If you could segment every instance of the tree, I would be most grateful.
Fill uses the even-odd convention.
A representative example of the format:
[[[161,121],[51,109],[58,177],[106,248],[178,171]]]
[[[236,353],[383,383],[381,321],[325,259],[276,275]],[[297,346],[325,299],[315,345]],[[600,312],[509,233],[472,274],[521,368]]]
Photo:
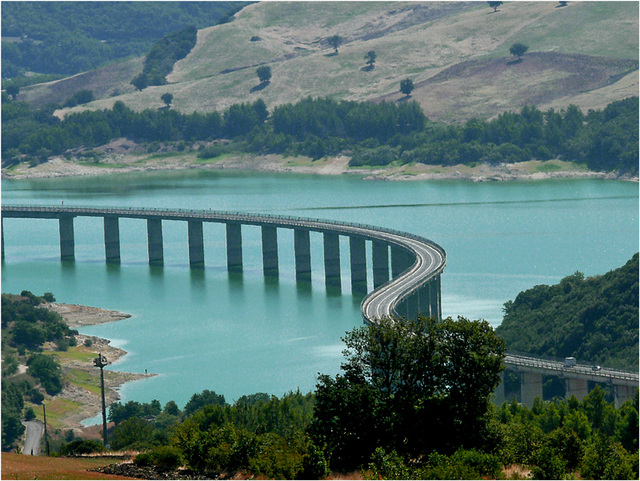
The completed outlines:
[[[373,69],[376,58],[376,52],[372,50],[371,50],[365,54],[365,59],[369,69]]]
[[[373,324],[352,330],[344,337],[346,362],[341,365],[346,374],[335,377],[320,376],[316,392],[316,403],[311,431],[315,446],[328,446],[328,458],[341,464],[340,468],[356,466],[371,456],[377,446],[409,457],[435,450],[452,453],[463,445],[467,449],[483,446],[488,428],[487,422],[491,396],[500,379],[505,351],[504,341],[497,336],[486,321],[471,321],[464,318],[446,319],[440,322],[422,317],[415,321],[402,319],[382,319]]]
[[[500,6],[504,3],[500,1],[488,1],[489,6],[494,9],[494,12],[496,12],[499,6]]]
[[[414,89],[414,85],[411,79],[403,79],[400,84],[400,91],[408,97]]]
[[[171,104],[173,99],[173,95],[169,93],[166,93],[161,96],[161,100],[166,104],[167,108],[170,107],[170,103]]]
[[[272,75],[270,66],[261,66],[257,68],[256,72],[259,79],[262,84],[266,83],[270,81]]]
[[[223,395],[219,395],[215,393],[215,391],[205,390],[199,394],[193,394],[189,401],[186,404],[183,411],[185,416],[189,416],[199,409],[208,405],[216,405],[223,406],[227,404]]]
[[[53,358],[42,354],[36,354],[27,361],[27,373],[32,376],[40,380],[42,385],[49,395],[54,395],[62,391],[63,382],[61,365]]]
[[[516,43],[511,46],[509,50],[511,54],[517,57],[518,61],[520,61],[522,56],[525,54],[529,47],[521,43]]]
[[[16,84],[12,84],[7,86],[6,91],[7,94],[10,95],[13,100],[16,100],[18,93],[19,95],[20,87]]]
[[[327,40],[330,46],[334,48],[336,55],[338,52],[338,47],[342,44],[343,40],[341,36],[338,35],[334,35],[330,37]]]

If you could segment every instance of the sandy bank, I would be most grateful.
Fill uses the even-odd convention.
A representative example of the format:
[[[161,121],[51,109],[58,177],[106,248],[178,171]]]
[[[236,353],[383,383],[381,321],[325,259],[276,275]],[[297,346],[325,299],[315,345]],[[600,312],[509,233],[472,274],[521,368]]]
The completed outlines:
[[[76,404],[77,408],[65,412],[62,419],[65,429],[72,429],[79,432],[85,431],[82,421],[100,414],[101,410],[101,398],[99,389],[89,389],[74,383],[68,382],[61,393],[53,397],[52,402],[59,401],[63,403],[69,401]],[[58,303],[51,303],[43,306],[60,314],[70,328],[75,329],[85,326],[94,325],[125,319],[132,315],[116,311],[81,305]],[[126,351],[110,345],[110,341],[99,337],[80,334],[76,336],[79,354],[102,353],[111,364],[117,361],[127,354]],[[107,368],[104,372],[105,376],[106,400],[107,406],[120,399],[119,389],[124,383],[149,377],[154,374],[127,373],[111,370]],[[86,361],[86,356],[66,356],[61,352],[60,359],[65,374],[81,371],[89,379],[83,384],[94,386],[100,386],[100,371],[91,364]]]
[[[46,163],[31,167],[25,164],[2,170],[2,177],[6,179],[29,179],[86,176],[177,170],[246,171],[324,175],[354,175],[370,180],[413,181],[438,180],[464,180],[476,182],[493,181],[534,180],[557,178],[591,178],[634,181],[638,183],[638,177],[601,172],[590,171],[583,166],[558,160],[546,161],[531,161],[518,163],[493,165],[488,164],[444,166],[433,166],[422,164],[393,165],[382,168],[354,168],[349,166],[349,158],[345,156],[330,157],[314,161],[308,158],[294,158],[275,155],[253,156],[249,155],[227,156],[203,162],[194,152],[157,155],[127,155],[116,151],[97,162],[84,162],[70,161],[62,157],[52,158]]]

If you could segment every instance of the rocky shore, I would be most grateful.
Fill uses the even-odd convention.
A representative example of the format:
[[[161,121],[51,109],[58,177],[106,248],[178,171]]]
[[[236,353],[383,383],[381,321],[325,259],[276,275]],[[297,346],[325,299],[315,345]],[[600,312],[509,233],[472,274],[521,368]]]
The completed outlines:
[[[59,157],[52,158],[48,162],[32,167],[22,164],[1,170],[4,179],[29,179],[104,175],[141,172],[178,170],[251,171],[277,173],[291,173],[325,175],[355,175],[371,180],[415,181],[426,180],[466,180],[475,182],[519,180],[534,180],[556,178],[593,178],[623,180],[638,182],[638,177],[613,173],[591,171],[580,165],[559,160],[543,161],[530,161],[518,163],[491,165],[487,164],[443,166],[434,166],[423,164],[394,165],[381,168],[354,168],[349,166],[349,158],[344,156],[331,157],[313,161],[307,158],[293,158],[276,155],[253,156],[249,155],[230,156],[203,162],[192,152],[160,156],[127,154],[120,150],[120,143],[106,146],[105,156],[98,162],[80,162]]]
[[[78,407],[63,414],[62,422],[66,429],[72,429],[80,434],[92,429],[84,427],[82,421],[100,414],[101,410],[101,397],[98,391],[86,389],[72,383],[67,383],[61,392],[52,399],[59,399],[73,402]],[[51,303],[43,306],[61,315],[70,328],[77,329],[86,326],[121,320],[132,316],[116,311],[81,305],[58,303]],[[110,345],[110,341],[99,337],[80,334],[76,336],[78,345],[89,352],[102,353],[112,364],[126,355],[126,351]],[[124,383],[149,377],[154,374],[127,373],[105,369],[105,395],[107,406],[120,399],[119,389]],[[99,370],[84,361],[71,358],[62,358],[62,366],[65,371],[83,371],[90,379],[91,384],[99,386]]]

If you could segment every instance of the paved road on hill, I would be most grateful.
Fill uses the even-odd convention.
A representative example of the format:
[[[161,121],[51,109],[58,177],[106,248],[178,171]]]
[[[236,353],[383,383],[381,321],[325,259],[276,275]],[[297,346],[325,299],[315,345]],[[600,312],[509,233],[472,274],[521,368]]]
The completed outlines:
[[[44,424],[40,421],[35,420],[31,421],[22,421],[26,428],[25,444],[22,453],[28,455],[38,455],[40,452],[41,443],[44,430]]]

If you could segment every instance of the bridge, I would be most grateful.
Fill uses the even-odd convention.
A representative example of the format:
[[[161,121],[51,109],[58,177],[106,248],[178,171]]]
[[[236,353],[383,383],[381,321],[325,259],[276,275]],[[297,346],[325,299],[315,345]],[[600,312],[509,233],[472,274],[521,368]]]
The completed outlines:
[[[365,296],[362,302],[362,315],[366,323],[385,316],[416,318],[419,313],[441,319],[441,275],[446,264],[446,253],[439,245],[425,238],[393,230],[360,224],[295,217],[198,210],[142,209],[19,205],[2,205],[2,218],[34,218],[57,219],[59,223],[60,243],[60,256],[63,261],[75,260],[74,217],[103,217],[104,226],[105,260],[109,263],[120,263],[119,218],[131,218],[147,220],[148,262],[153,265],[162,265],[164,258],[162,221],[182,221],[187,222],[189,262],[192,267],[204,266],[204,249],[203,222],[226,223],[226,243],[227,267],[230,272],[241,272],[243,264],[242,247],[242,226],[251,225],[261,227],[263,271],[266,276],[277,276],[279,272],[278,251],[278,229],[293,230],[296,281],[311,281],[310,231],[320,232],[323,236],[325,280],[326,288],[341,288],[341,270],[339,236],[347,236],[349,243],[352,294]],[[366,242],[371,242],[373,285],[374,289],[367,294],[367,273]],[[3,221],[2,238],[2,259],[5,254]]]
[[[349,243],[351,287],[352,294],[364,296],[361,306],[363,320],[369,323],[384,317],[403,317],[415,319],[419,314],[442,319],[441,292],[441,275],[446,264],[446,254],[443,248],[426,238],[393,230],[361,224],[295,217],[199,210],[145,209],[16,205],[2,205],[2,218],[41,218],[59,220],[60,256],[62,260],[75,260],[74,217],[103,217],[104,231],[105,259],[107,263],[120,263],[119,218],[145,219],[147,226],[149,264],[162,265],[164,257],[162,221],[183,221],[187,223],[189,262],[192,267],[204,267],[204,245],[203,222],[222,223],[226,225],[226,261],[229,272],[242,272],[242,226],[251,225],[261,227],[263,271],[265,276],[277,276],[279,272],[278,247],[278,229],[293,230],[296,281],[311,281],[310,231],[323,234],[325,285],[329,288],[341,288],[340,236],[347,236]],[[588,381],[603,382],[615,386],[617,404],[633,396],[638,384],[638,373],[602,368],[594,370],[592,366],[579,365],[568,367],[562,362],[552,361],[512,354],[505,356],[505,366],[520,373],[522,403],[531,406],[535,397],[542,397],[542,375],[555,375],[565,380],[568,396],[575,395],[580,400],[588,393]],[[367,294],[367,274],[366,241],[371,243],[373,283],[373,290]],[[2,259],[5,254],[3,221],[2,230]],[[502,400],[501,385],[496,392],[498,401]]]
[[[563,381],[566,389],[566,397],[576,396],[577,400],[581,400],[589,393],[589,381],[614,386],[614,399],[616,407],[626,400],[632,398],[639,385],[639,373],[585,364],[568,365],[563,361],[547,360],[523,355],[507,354],[504,360],[505,367],[518,373],[520,377],[521,403],[531,407],[535,398],[543,395],[542,388],[544,375],[554,375]],[[496,391],[496,401],[501,402],[506,400],[504,394],[504,386],[502,383]]]

